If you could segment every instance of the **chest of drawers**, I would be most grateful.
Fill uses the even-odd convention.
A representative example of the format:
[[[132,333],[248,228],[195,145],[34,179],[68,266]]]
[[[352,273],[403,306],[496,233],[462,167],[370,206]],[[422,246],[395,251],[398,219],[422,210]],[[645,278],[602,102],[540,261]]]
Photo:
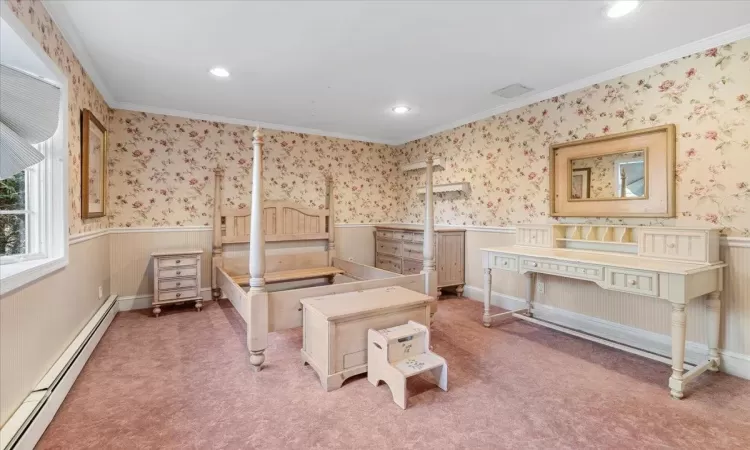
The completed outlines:
[[[152,301],[153,313],[157,318],[161,312],[161,305],[180,303],[193,300],[198,311],[202,310],[201,281],[201,259],[202,249],[176,249],[155,252],[151,254],[153,261],[154,296]]]
[[[419,274],[423,267],[423,243],[424,239],[423,228],[418,226],[377,226],[375,238],[376,246],[375,267],[404,275]],[[462,295],[465,278],[464,250],[465,240],[465,230],[445,227],[435,227],[435,254],[439,296],[441,289],[447,287],[455,287],[457,295]]]

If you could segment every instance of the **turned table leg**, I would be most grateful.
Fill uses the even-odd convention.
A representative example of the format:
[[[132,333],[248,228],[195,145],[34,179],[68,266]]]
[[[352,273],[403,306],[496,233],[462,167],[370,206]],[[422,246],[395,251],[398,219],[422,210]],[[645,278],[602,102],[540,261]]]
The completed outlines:
[[[491,291],[491,286],[492,276],[490,268],[484,268],[484,306],[483,323],[485,327],[491,327],[490,309]]]
[[[707,313],[707,336],[709,352],[708,358],[712,363],[708,370],[713,371],[718,371],[720,366],[721,358],[720,360],[719,348],[721,312],[720,291],[714,291],[707,296],[705,300],[705,305]]]
[[[526,291],[527,311],[527,315],[533,318],[533,305],[536,274],[535,272],[526,272],[525,274],[527,281]]]
[[[686,337],[686,304],[672,303],[671,333],[672,343],[672,374],[669,380],[670,394],[672,398],[679,399],[683,398],[684,378],[684,364]]]

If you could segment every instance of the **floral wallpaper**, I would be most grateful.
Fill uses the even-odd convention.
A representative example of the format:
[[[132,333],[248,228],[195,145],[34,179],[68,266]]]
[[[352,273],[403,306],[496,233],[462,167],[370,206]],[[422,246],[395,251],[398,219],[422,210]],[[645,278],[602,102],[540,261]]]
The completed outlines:
[[[214,181],[214,167],[224,167],[223,203],[239,207],[250,204],[252,158],[252,131],[251,127],[121,110],[114,110],[110,123],[109,186],[110,207],[109,211],[111,227],[212,226]],[[325,208],[325,174],[332,173],[334,180],[336,222],[362,223],[390,221],[396,211],[405,212],[399,204],[398,185],[399,171],[394,149],[384,145],[264,129],[264,189],[266,199],[288,199],[315,208]]]
[[[422,160],[428,151],[444,159],[445,168],[435,172],[435,183],[468,181],[472,187],[468,194],[440,194],[436,196],[436,223],[488,226],[511,226],[518,223],[543,223],[552,221],[548,216],[548,151],[550,144],[671,123],[677,124],[677,218],[657,221],[665,224],[683,226],[697,225],[722,227],[727,235],[750,236],[750,178],[747,171],[750,166],[750,38],[720,47],[714,48],[613,80],[559,96],[399,146],[403,163]],[[407,222],[421,222],[423,208],[415,191],[423,182],[423,172],[410,172],[404,181],[403,199],[407,212],[397,220]],[[624,221],[608,220],[636,225],[656,222],[630,220]]]
[[[69,183],[69,233],[72,235],[109,227],[107,218],[90,219],[83,221],[81,217],[81,114],[83,109],[89,109],[106,128],[109,115],[109,107],[84,70],[58,28],[40,1],[36,0],[1,0],[6,2],[14,13],[27,28],[49,56],[68,78],[68,121]]]

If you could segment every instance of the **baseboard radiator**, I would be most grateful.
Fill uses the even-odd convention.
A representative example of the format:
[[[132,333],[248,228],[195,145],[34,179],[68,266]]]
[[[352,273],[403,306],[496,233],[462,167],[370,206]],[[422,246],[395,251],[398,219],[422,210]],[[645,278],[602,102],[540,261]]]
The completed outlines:
[[[109,326],[118,310],[117,303],[117,295],[110,295],[38,384],[0,430],[0,450],[20,450],[33,449],[47,427],[104,333]]]

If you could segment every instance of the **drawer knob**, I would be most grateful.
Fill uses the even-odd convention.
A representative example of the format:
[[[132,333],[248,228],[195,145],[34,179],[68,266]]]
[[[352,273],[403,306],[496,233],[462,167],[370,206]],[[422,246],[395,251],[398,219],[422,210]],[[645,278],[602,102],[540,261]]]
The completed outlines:
[[[181,293],[177,293],[176,296],[177,298],[181,297]]]
[[[630,281],[629,279],[629,284],[634,286],[637,283],[635,279],[631,279]]]
[[[531,265],[532,267],[536,267],[539,265],[535,262],[532,262]]]
[[[176,285],[178,287],[182,284],[179,282],[177,282]]]
[[[177,271],[176,274],[179,275],[181,274],[181,271]]]
[[[178,259],[177,261],[176,259],[176,263],[178,264],[182,261]]]
[[[503,261],[503,265],[507,266],[508,265],[508,261]]]
[[[675,243],[671,243],[666,246],[671,249],[672,249],[676,247],[676,244]]]

